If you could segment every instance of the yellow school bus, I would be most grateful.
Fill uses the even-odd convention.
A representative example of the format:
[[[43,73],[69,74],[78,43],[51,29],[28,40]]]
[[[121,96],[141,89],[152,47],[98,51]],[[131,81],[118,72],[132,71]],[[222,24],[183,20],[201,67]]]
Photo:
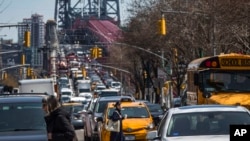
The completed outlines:
[[[250,110],[250,55],[247,55],[232,53],[230,54],[221,54],[216,56],[206,57],[196,59],[189,63],[187,70],[187,100],[186,98],[187,105],[206,104],[213,104],[236,105],[240,105],[244,106]]]

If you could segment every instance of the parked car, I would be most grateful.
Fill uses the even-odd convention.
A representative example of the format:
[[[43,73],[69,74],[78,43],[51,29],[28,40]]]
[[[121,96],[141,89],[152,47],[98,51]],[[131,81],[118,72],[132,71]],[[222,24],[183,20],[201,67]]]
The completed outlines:
[[[155,126],[157,126],[162,118],[165,112],[162,108],[161,105],[152,103],[147,102],[149,103],[146,103],[146,104],[148,107],[151,115],[152,115],[154,122]]]
[[[84,133],[84,137],[85,141],[91,141],[98,138],[98,125],[97,118],[102,117],[103,115],[104,110],[106,106],[109,102],[116,102],[122,100],[120,99],[134,101],[134,98],[129,96],[110,96],[108,97],[100,97],[96,99],[92,99],[89,104],[86,110],[83,114]]]
[[[136,140],[145,141],[146,139],[147,132],[152,130],[156,128],[154,124],[153,119],[148,108],[145,103],[141,102],[135,102],[129,101],[123,102],[122,100],[121,105],[122,109],[121,110],[122,115],[127,115],[127,118],[122,120],[122,129],[124,134],[125,140],[133,141]],[[112,103],[108,103],[103,116],[98,118],[98,121],[103,122],[100,126],[99,136],[100,140],[105,141],[110,141],[110,132],[107,128],[109,119],[110,121],[110,116],[112,116],[113,112],[115,109],[114,105],[115,103],[113,101]]]
[[[42,99],[43,99],[45,95],[41,94],[34,93],[32,94],[26,94],[22,93],[24,94],[0,94],[0,141],[48,141],[47,137],[46,124],[44,118],[44,112],[42,108]]]
[[[70,113],[71,117],[71,122],[73,125],[75,129],[83,129],[82,114],[83,109],[84,111],[84,105],[82,103],[78,102],[70,102],[66,103],[63,103],[62,105],[66,111]]]
[[[234,124],[239,125],[245,125],[250,124],[250,112],[246,108],[239,106],[212,105],[197,105],[193,106],[187,106],[172,108],[170,108],[161,121],[156,131],[150,131],[147,135],[147,139],[150,141],[208,141],[228,141],[229,137],[230,125]]]

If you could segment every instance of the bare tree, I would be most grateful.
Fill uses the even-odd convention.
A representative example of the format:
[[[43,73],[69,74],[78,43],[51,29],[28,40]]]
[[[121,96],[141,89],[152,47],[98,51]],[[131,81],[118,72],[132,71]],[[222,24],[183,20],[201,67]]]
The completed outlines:
[[[147,81],[153,83],[152,79],[157,77],[156,69],[171,64],[173,74],[166,74],[171,78],[176,78],[176,89],[180,89],[181,84],[184,80],[185,68],[180,68],[180,64],[187,64],[192,60],[204,56],[212,56],[221,53],[240,52],[249,53],[250,31],[249,22],[250,8],[249,0],[194,0],[190,1],[182,0],[134,0],[128,10],[131,16],[129,18],[128,23],[124,29],[123,40],[119,41],[127,44],[137,46],[156,53],[164,53],[163,55],[166,60],[164,65],[161,64],[162,59],[146,52],[126,47],[126,51],[121,52],[124,59],[132,65],[126,66],[134,75],[133,81],[137,90],[140,90],[143,94],[145,89],[143,76],[143,72],[147,71]],[[158,21],[161,17],[163,12],[167,22],[167,36],[162,36],[158,34]],[[150,65],[149,69],[146,67]]]

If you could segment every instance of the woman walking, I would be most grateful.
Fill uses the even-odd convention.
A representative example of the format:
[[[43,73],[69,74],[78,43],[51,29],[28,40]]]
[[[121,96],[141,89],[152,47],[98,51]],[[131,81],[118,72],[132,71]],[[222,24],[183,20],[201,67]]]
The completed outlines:
[[[45,120],[47,125],[48,136],[48,140],[51,141],[75,141],[77,140],[74,128],[72,124],[71,123],[70,114],[64,110],[61,106],[59,100],[54,96],[52,95],[47,98],[47,102],[48,110],[49,114],[45,116]]]
[[[122,117],[121,110],[121,104],[118,100],[118,102],[116,102],[114,106],[115,106],[115,110],[110,118],[113,122],[117,122],[118,120],[118,125],[120,125],[115,127],[120,128],[115,131],[111,131],[110,140],[111,141],[123,141],[125,140],[124,137],[122,129],[122,120],[126,118],[127,117]]]

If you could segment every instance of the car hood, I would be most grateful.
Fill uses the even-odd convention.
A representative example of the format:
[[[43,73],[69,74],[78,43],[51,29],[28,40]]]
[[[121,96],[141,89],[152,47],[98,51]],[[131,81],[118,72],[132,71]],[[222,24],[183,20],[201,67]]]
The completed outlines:
[[[239,105],[244,106],[248,108],[249,110],[250,108],[250,95],[245,93],[228,93],[226,94],[212,94],[212,96],[210,98],[211,101],[210,102],[217,104],[234,105],[236,105],[241,104]]]
[[[47,140],[47,135],[46,130],[38,130],[34,131],[18,131],[4,132],[0,132],[0,141],[47,141],[48,139]]]
[[[151,112],[151,114],[153,117],[157,117],[161,115],[164,115],[164,113],[160,112]]]
[[[208,135],[206,136],[187,136],[171,137],[166,137],[168,138],[162,141],[229,141],[229,135]]]
[[[129,119],[124,119],[122,124],[123,128],[123,131],[125,128],[125,130],[129,128],[130,128],[134,130],[139,130],[147,128],[149,124],[153,122],[152,119],[148,118],[127,118]]]

